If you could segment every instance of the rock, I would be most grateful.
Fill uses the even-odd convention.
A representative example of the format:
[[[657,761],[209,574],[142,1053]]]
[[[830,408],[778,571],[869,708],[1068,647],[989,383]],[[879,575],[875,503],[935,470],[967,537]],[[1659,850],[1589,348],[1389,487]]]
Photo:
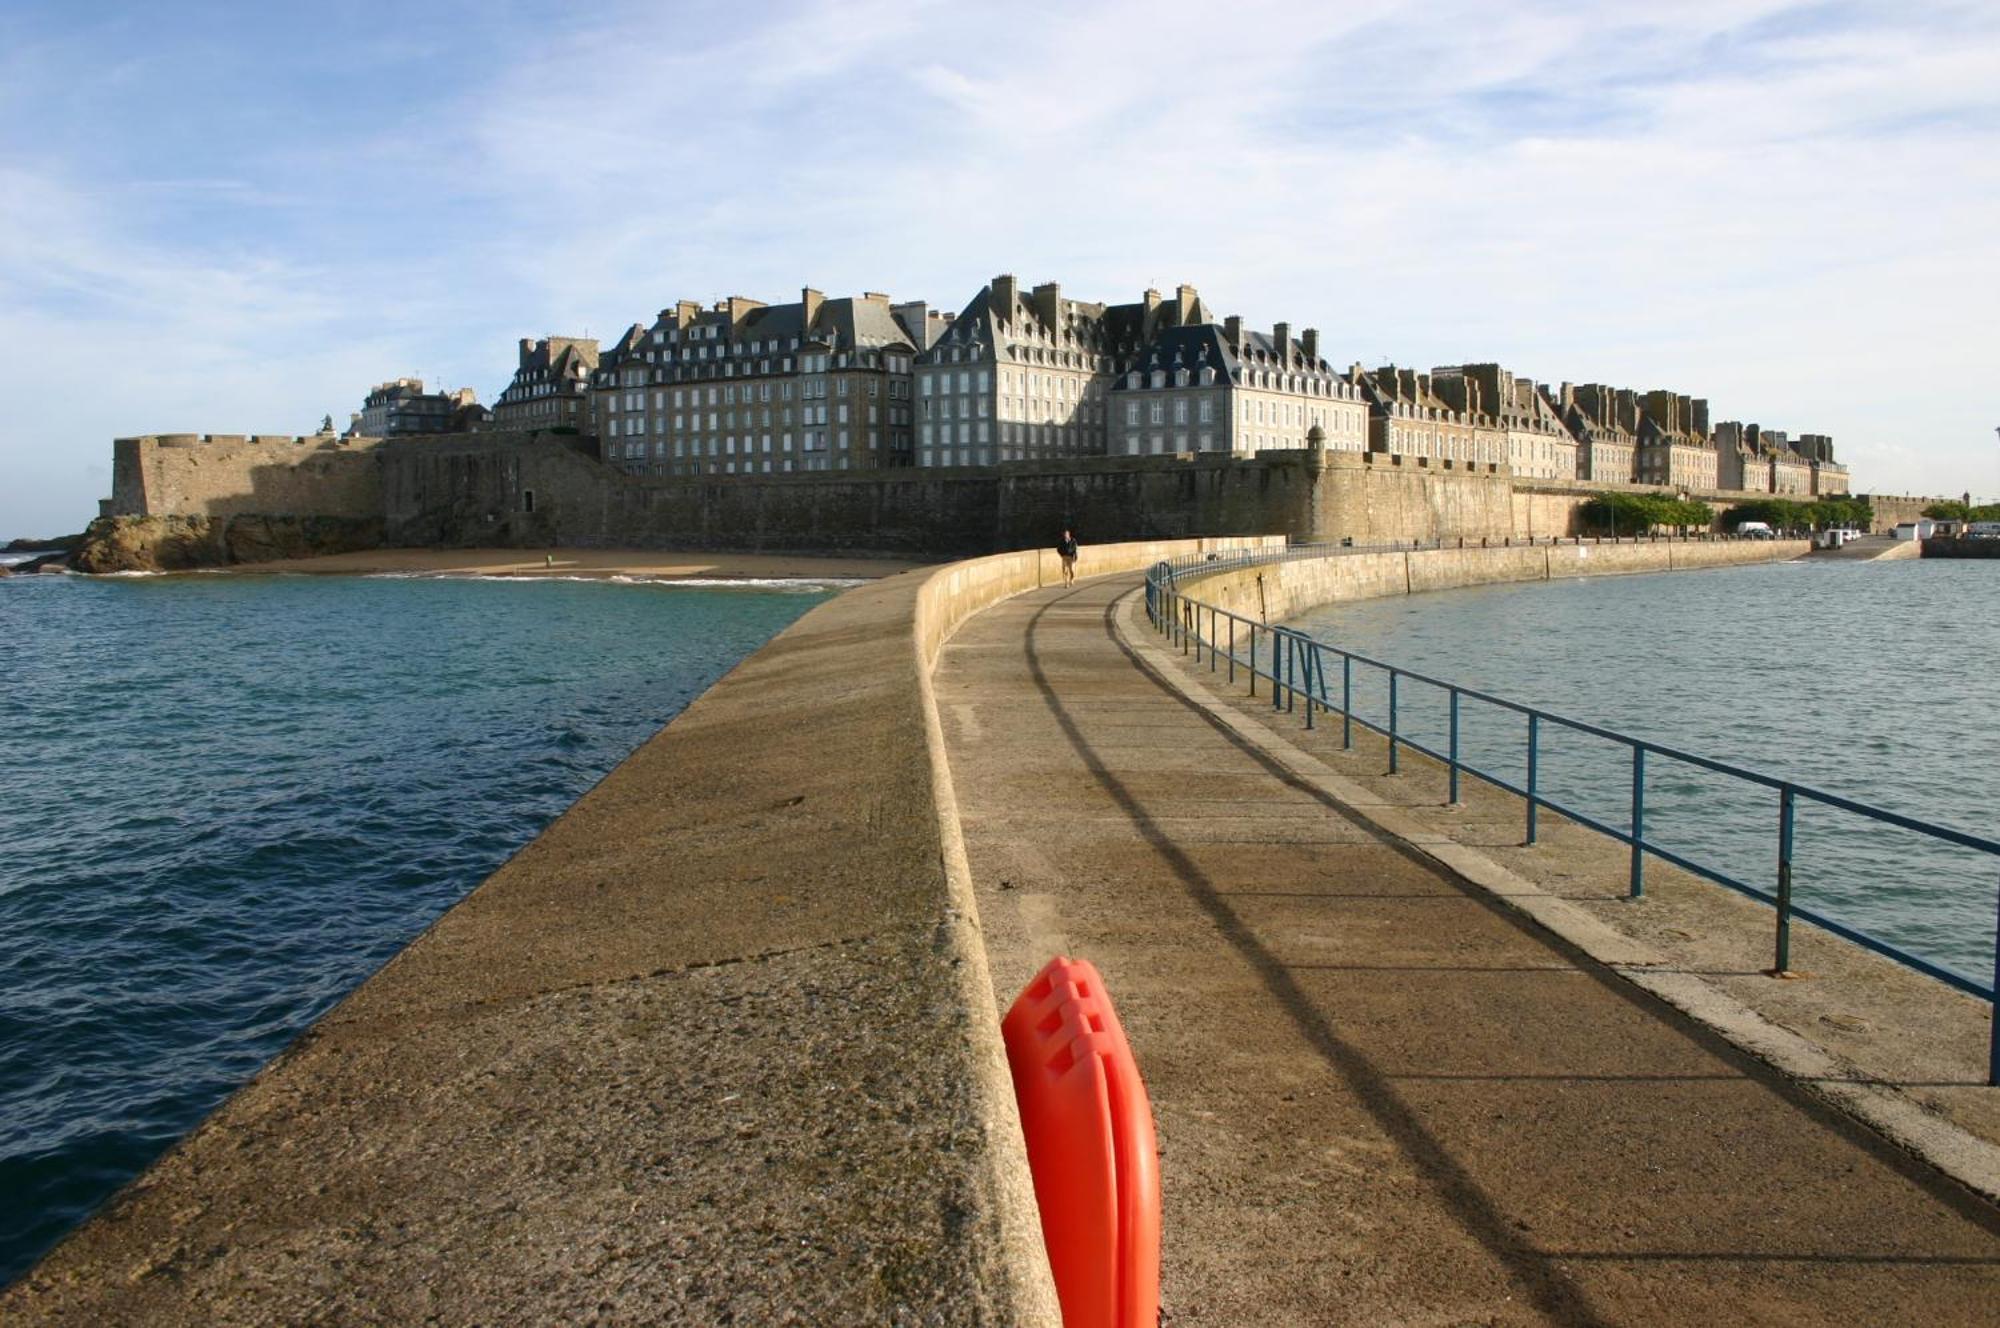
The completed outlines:
[[[68,564],[75,570],[95,574],[123,571],[174,571],[357,551],[381,546],[384,528],[381,519],[241,515],[221,520],[200,516],[114,516],[94,521]]]
[[[227,561],[220,540],[220,532],[207,517],[160,517],[118,516],[99,518],[86,530],[83,543],[70,561],[77,571],[98,574],[128,571],[173,571],[220,564]]]
[[[33,539],[25,538],[12,540],[0,547],[0,552],[15,553],[53,551],[72,551],[83,541],[83,534],[74,534],[48,539]]]

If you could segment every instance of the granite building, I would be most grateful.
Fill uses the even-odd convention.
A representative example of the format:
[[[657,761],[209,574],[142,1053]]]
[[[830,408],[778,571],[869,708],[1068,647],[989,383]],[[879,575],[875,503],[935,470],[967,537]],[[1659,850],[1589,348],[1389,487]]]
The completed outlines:
[[[1506,462],[1506,435],[1493,423],[1472,416],[1439,393],[1431,375],[1390,365],[1369,372],[1356,363],[1349,374],[1370,406],[1370,451],[1466,464],[1500,465]]]
[[[453,392],[426,392],[421,378],[400,378],[377,385],[365,396],[363,409],[351,417],[350,435],[383,438],[419,434],[462,432],[483,426],[488,414],[471,388],[461,388]]]
[[[1638,483],[1660,486],[1682,491],[1712,491],[1718,486],[1717,452],[1709,436],[1708,402],[1668,391],[1656,390],[1647,392],[1640,400],[1640,422],[1635,453],[1635,478]]]
[[[595,339],[551,336],[540,340],[524,338],[519,341],[519,364],[514,377],[492,407],[492,426],[505,429],[576,429],[581,432],[591,432],[589,393],[591,378],[599,365],[599,345]]]
[[[1108,389],[1116,366],[1137,354],[1159,327],[1206,318],[1191,287],[1181,287],[1181,299],[1171,306],[1150,290],[1142,305],[1109,306],[1064,298],[1058,283],[1045,283],[1024,294],[1013,275],[1001,274],[983,287],[920,358],[917,373],[918,428],[917,463],[921,466],[986,465],[1002,462],[1104,454]]]
[[[1769,466],[1758,443],[1759,428],[1754,424],[1746,425],[1737,421],[1726,421],[1715,424],[1712,441],[1717,453],[1717,487],[1724,490],[1763,493],[1769,493],[1770,477]]]
[[[607,461],[634,474],[729,475],[883,468],[911,464],[914,429],[911,378],[919,338],[936,329],[922,305],[896,306],[882,293],[829,299],[807,287],[798,302],[774,305],[735,296],[704,310],[689,300],[663,310],[651,328],[634,327],[605,358],[592,382],[593,409]]]
[[[1306,328],[1297,339],[1283,322],[1269,334],[1247,330],[1241,318],[1232,316],[1220,325],[1208,320],[1166,327],[1112,380],[1106,446],[1111,455],[1155,455],[1172,452],[1227,452],[1245,456],[1266,449],[1302,448],[1316,443],[1332,450],[1360,452],[1367,448],[1367,407],[1357,387],[1319,358],[1318,331]]]
[[[1495,363],[1434,367],[1430,376],[1432,389],[1446,404],[1459,413],[1500,432],[1505,462],[1515,474],[1527,477],[1568,480],[1578,478],[1577,441],[1563,423],[1554,401],[1532,380],[1518,377]]]

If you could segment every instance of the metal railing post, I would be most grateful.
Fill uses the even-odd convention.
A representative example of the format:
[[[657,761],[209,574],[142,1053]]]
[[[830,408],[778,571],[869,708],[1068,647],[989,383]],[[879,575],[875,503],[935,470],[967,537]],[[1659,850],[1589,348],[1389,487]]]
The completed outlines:
[[[1257,639],[1258,625],[1254,622],[1250,623],[1248,659],[1249,683],[1249,695],[1254,698],[1257,694]]]
[[[1389,729],[1388,740],[1389,774],[1395,774],[1398,770],[1398,673],[1392,667],[1389,671]]]
[[[1343,738],[1343,749],[1352,750],[1352,714],[1351,707],[1352,657],[1342,652],[1343,674],[1342,700]]]
[[[1633,761],[1631,851],[1629,896],[1635,900],[1644,896],[1644,858],[1643,841],[1645,748],[1635,745],[1633,749]]]
[[[1449,693],[1450,721],[1449,731],[1448,788],[1448,804],[1455,806],[1459,803],[1460,783],[1459,755],[1460,751],[1460,693],[1454,686]]]
[[[1795,808],[1794,791],[1786,786],[1781,791],[1776,915],[1776,938],[1774,976],[1785,976],[1790,970],[1790,928],[1792,908],[1792,866]]]
[[[1538,811],[1539,715],[1530,713],[1529,717],[1526,789],[1526,845],[1532,846],[1537,842],[1538,830]]]
[[[1218,667],[1216,653],[1216,648],[1218,633],[1217,608],[1210,606],[1210,622],[1208,636],[1209,660],[1212,674]]]
[[[1305,726],[1309,731],[1314,729],[1315,688],[1314,683],[1317,665],[1318,644],[1302,636],[1298,642],[1303,665],[1305,708]]]
[[[1995,958],[1994,963],[1994,999],[1990,1024],[1988,1086],[2000,1086],[2000,894],[1996,894]]]
[[[1236,653],[1237,649],[1236,632],[1236,618],[1232,615],[1229,620],[1229,646],[1228,669],[1228,682],[1233,685],[1236,672]]]

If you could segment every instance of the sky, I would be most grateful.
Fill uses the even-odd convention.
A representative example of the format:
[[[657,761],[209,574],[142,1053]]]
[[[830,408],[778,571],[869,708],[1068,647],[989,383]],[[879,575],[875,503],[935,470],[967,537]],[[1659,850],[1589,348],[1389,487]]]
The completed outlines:
[[[111,438],[141,432],[308,433],[329,413],[342,428],[372,384],[409,373],[492,400],[512,376],[520,336],[618,334],[677,300],[884,292],[957,310],[1000,272],[1108,303],[1189,282],[1219,314],[1319,328],[1328,360],[1419,367],[1492,359],[1535,379],[1670,389],[1709,400],[1713,418],[1830,435],[1860,491],[2000,496],[2000,5],[1985,3],[1547,2],[1233,4],[692,3],[136,4],[12,0],[0,9],[0,451],[0,539],[79,530],[110,487]]]

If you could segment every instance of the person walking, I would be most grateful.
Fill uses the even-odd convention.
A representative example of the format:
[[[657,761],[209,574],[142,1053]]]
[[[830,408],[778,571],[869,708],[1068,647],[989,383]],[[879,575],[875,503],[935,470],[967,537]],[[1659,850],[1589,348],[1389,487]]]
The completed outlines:
[[[1065,529],[1056,546],[1056,550],[1061,560],[1065,586],[1073,585],[1075,578],[1075,570],[1079,549],[1078,543],[1070,529]]]

